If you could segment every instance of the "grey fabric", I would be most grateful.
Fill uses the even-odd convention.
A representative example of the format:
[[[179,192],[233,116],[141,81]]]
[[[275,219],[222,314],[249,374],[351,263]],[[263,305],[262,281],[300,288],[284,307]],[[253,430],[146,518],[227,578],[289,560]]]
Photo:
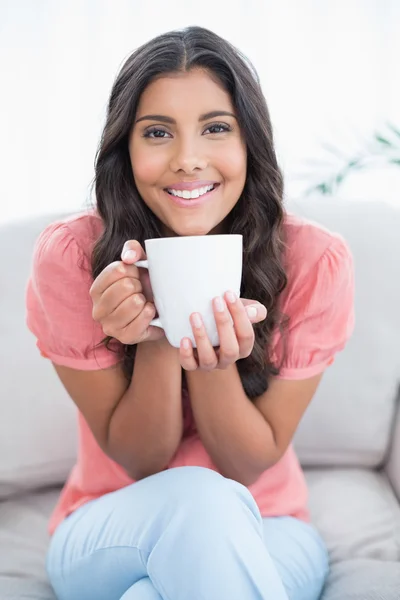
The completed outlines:
[[[387,562],[376,560],[355,559],[333,565],[321,600],[400,600],[400,562]]]
[[[397,418],[396,418],[393,430],[393,439],[389,449],[388,459],[386,466],[386,471],[393,487],[397,495],[398,500],[400,501],[400,391],[399,389],[398,405]]]
[[[48,583],[27,577],[17,577],[1,576],[0,574],[0,600],[57,600],[51,587]]]
[[[48,518],[59,496],[60,489],[32,493],[0,502],[0,575],[12,578],[17,577],[29,578],[32,580],[45,581],[44,572],[44,561],[49,538],[47,531]]]
[[[400,507],[385,474],[359,469],[318,469],[305,471],[310,493],[309,503],[313,521],[321,533],[327,545],[332,563],[356,558],[377,559],[392,561],[400,561]]]

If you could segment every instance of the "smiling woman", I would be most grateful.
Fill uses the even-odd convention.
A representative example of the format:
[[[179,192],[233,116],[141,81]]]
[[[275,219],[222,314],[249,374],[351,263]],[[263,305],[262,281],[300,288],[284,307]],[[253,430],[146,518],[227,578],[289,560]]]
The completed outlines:
[[[269,113],[256,74],[235,48],[210,31],[194,27],[161,35],[134,52],[124,64],[111,90],[107,118],[96,161],[96,210],[51,224],[38,239],[27,296],[29,325],[43,354],[51,359],[64,386],[79,409],[80,446],[78,460],[52,516],[50,530],[53,535],[47,561],[50,580],[61,600],[203,600],[245,598],[249,600],[318,600],[329,567],[324,542],[309,520],[306,482],[290,441],[318,386],[322,374],[351,334],[353,323],[353,279],[351,254],[341,237],[284,212],[283,183],[275,153]],[[220,346],[213,347],[199,312],[189,314],[196,350],[187,336],[171,346],[160,329],[151,325],[158,299],[153,297],[148,273],[141,274],[144,240],[169,236],[212,236],[217,233],[243,236],[243,270],[240,299],[232,289],[210,298]],[[171,278],[161,269],[172,305],[179,293]]]
[[[145,239],[174,235],[203,235],[211,233],[243,234],[244,255],[241,294],[262,304],[268,310],[268,318],[256,324],[254,348],[250,356],[238,361],[237,366],[246,392],[252,399],[267,389],[269,376],[279,373],[270,356],[272,336],[282,317],[277,301],[287,282],[283,261],[284,243],[283,179],[275,154],[272,127],[267,106],[255,71],[233,46],[207,30],[195,27],[180,32],[172,32],[158,37],[140,48],[128,58],[111,93],[107,118],[96,162],[96,208],[105,226],[92,254],[92,270],[94,279],[112,262],[120,258],[122,245],[129,239],[138,241],[143,248]],[[136,344],[124,347],[123,367],[127,380],[131,380]],[[198,198],[186,198],[193,184]]]
[[[247,160],[246,144],[239,126],[230,95],[206,70],[196,68],[188,72],[168,74],[150,83],[141,96],[129,143],[130,158],[136,186],[145,203],[163,224],[165,235],[202,235],[224,231],[225,219],[239,199],[245,185]]]

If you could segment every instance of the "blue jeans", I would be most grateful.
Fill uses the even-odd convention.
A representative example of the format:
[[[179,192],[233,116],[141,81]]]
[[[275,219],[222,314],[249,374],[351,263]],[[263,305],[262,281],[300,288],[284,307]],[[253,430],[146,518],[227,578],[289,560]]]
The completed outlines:
[[[52,537],[47,558],[48,576],[59,600],[318,600],[328,571],[328,555],[322,540],[313,526],[291,517],[262,518],[254,499],[246,487],[211,470],[200,467],[179,467],[156,474],[117,491],[107,494],[80,507],[60,524]]]

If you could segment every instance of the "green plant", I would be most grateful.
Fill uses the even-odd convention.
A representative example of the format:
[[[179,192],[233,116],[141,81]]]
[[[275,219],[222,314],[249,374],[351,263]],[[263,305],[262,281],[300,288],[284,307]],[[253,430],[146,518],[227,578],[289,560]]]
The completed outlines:
[[[367,147],[348,159],[341,150],[327,144],[323,146],[327,152],[334,155],[336,161],[339,161],[339,169],[319,180],[305,191],[305,195],[309,195],[315,193],[326,195],[333,195],[349,174],[362,169],[372,168],[384,165],[394,165],[400,167],[400,130],[390,123],[387,123],[382,131],[374,133],[370,142]]]

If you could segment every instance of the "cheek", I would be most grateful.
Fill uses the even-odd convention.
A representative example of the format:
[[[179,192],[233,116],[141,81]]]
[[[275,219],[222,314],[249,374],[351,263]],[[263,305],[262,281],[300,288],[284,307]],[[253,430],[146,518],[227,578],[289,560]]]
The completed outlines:
[[[131,155],[131,163],[133,172],[137,185],[154,185],[165,170],[165,161],[162,156],[161,153],[145,151],[134,151]]]
[[[219,171],[227,182],[232,181],[243,183],[246,176],[246,167],[247,163],[246,152],[242,147],[231,147],[219,153],[218,159]]]

